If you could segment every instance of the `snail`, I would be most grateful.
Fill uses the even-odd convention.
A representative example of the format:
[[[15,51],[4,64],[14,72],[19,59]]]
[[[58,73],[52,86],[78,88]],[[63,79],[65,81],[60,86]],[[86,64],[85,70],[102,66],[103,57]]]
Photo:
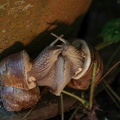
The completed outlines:
[[[38,86],[47,86],[49,87],[51,92],[54,94],[59,96],[66,85],[67,85],[70,87],[77,89],[84,90],[88,89],[91,82],[93,67],[94,60],[96,60],[97,64],[97,68],[95,84],[96,85],[98,84],[102,75],[103,69],[103,64],[99,54],[97,54],[99,53],[84,41],[82,40],[78,40],[78,48],[74,45],[69,42],[61,37],[62,36],[59,37],[54,34],[51,34],[57,38],[57,39],[43,50],[38,57],[34,60],[33,61],[32,65],[33,65],[32,69],[28,72],[29,75],[34,77]],[[63,42],[61,43],[63,44],[55,44],[59,41]]]
[[[0,75],[1,91],[0,89],[1,97],[1,101],[3,102],[3,106],[9,111],[19,111],[23,109],[30,108],[35,105],[38,101],[40,97],[40,91],[38,87],[36,85],[34,77],[30,76],[28,77],[27,73],[32,67],[31,59],[29,57],[26,51],[24,50],[18,53],[13,54],[3,59],[0,63]]]
[[[77,39],[79,40],[75,40],[72,44],[68,41],[62,38],[64,36],[62,35],[59,37],[56,35],[52,33],[52,35],[58,38],[54,41],[44,49],[43,50],[38,56],[38,57],[34,59],[30,59],[29,56],[25,50],[22,51],[18,53],[13,54],[3,59],[0,63],[0,74],[1,82],[3,86],[2,92],[2,97],[5,102],[3,102],[7,109],[9,110],[13,110],[18,111],[22,109],[22,107],[21,108],[15,107],[15,103],[14,102],[12,107],[11,105],[12,105],[11,101],[11,97],[9,100],[7,96],[11,94],[13,94],[9,92],[9,90],[14,93],[12,97],[13,98],[15,98],[16,103],[19,103],[18,97],[17,93],[23,94],[23,98],[26,99],[26,94],[28,94],[29,98],[34,100],[31,95],[35,92],[37,97],[35,98],[37,103],[40,92],[36,87],[39,86],[45,86],[49,87],[50,91],[54,94],[58,96],[60,95],[65,86],[68,86],[77,89],[81,90],[85,90],[89,88],[91,82],[93,67],[94,60],[96,60],[97,66],[95,85],[97,85],[100,81],[100,77],[102,76],[103,68],[103,64],[100,56],[96,50],[83,40]],[[22,100],[22,102],[29,102],[29,100]],[[58,43],[58,41],[60,41],[63,43]],[[23,108],[27,108],[28,106],[23,107]],[[28,105],[31,106],[33,105]]]
[[[62,50],[61,55],[69,61],[70,65],[67,67],[71,69],[69,76],[72,78],[68,81],[71,81],[66,85],[75,89],[83,90],[87,90],[88,89],[91,82],[93,69],[94,60],[95,60],[97,65],[96,72],[95,83],[95,87],[100,81],[100,79],[102,75],[103,71],[103,63],[101,58],[98,52],[89,44],[83,40],[79,39],[74,39],[73,43],[71,44],[66,40],[62,38],[60,38],[58,39],[64,43],[64,44],[61,45]],[[58,38],[59,37],[54,34],[51,34],[54,36]]]
[[[60,95],[61,92],[68,83],[70,81],[71,77],[70,72],[70,67],[69,69],[70,64],[69,61],[64,58],[61,54],[63,48],[58,45],[55,45],[59,40],[61,37],[62,36],[58,37],[57,38],[57,39],[44,49],[32,63],[33,67],[32,68],[28,73],[29,76],[33,76],[36,80],[37,85],[40,86],[47,86],[49,87],[51,92],[56,95]]]
[[[97,66],[96,68],[95,81],[95,86],[97,86],[97,85],[100,81],[102,79],[100,79],[102,75],[103,71],[103,63],[101,58],[99,54],[91,45],[87,43],[83,40],[78,40],[78,39],[74,41],[73,44],[77,46],[78,49],[82,52],[81,54],[83,57],[83,64],[82,69],[83,70],[79,71],[80,67],[78,70],[72,78],[68,85],[70,87],[75,88],[73,89],[83,90],[87,90],[89,87],[92,79],[92,75],[94,64],[95,61]]]

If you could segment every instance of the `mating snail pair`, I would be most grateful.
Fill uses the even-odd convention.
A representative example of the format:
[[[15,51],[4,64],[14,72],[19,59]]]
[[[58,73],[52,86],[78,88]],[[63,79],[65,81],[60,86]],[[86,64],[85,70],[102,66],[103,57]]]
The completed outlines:
[[[73,88],[83,90],[89,89],[88,88],[91,82],[93,66],[93,61],[96,60],[97,66],[95,84],[96,86],[100,80],[101,74],[102,76],[103,66],[102,61],[98,53],[89,45],[84,41],[82,40],[77,40],[77,44],[75,48],[74,41],[72,45],[66,40],[62,38],[62,36],[59,37],[54,34],[51,34],[56,37],[58,38],[43,50],[38,56],[37,58],[33,60],[29,58],[28,54],[24,51],[18,52],[20,53],[13,54],[7,57],[0,62],[0,66],[1,86],[1,99],[3,103],[4,107],[6,107],[7,110],[12,111],[19,111],[24,108],[28,108],[34,106],[38,101],[40,97],[40,90],[37,86],[45,86],[49,87],[51,92],[56,95],[60,95],[60,94],[66,85]],[[57,44],[58,40],[59,41],[63,42],[61,44]]]

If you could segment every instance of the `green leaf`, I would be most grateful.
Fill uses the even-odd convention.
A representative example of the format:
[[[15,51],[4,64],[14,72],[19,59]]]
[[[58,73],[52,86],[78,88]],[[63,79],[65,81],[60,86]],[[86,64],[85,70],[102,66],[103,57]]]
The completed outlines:
[[[114,19],[108,22],[107,21],[107,25],[106,23],[105,26],[103,28],[102,32],[102,36],[104,40],[104,42],[109,42],[116,43],[120,41],[120,18],[116,18],[118,19]]]

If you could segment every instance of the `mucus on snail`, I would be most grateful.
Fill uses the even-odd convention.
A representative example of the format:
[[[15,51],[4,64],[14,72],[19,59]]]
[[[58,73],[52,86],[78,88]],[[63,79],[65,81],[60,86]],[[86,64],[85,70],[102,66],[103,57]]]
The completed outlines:
[[[78,39],[74,41],[73,42],[72,44],[68,41],[62,38],[62,36],[58,37],[57,35],[53,34],[51,34],[57,38],[57,39],[48,46],[40,53],[36,59],[30,59],[26,51],[22,51],[18,53],[14,54],[11,55],[7,57],[0,62],[0,66],[1,82],[3,86],[2,93],[2,98],[5,102],[3,103],[7,103],[5,105],[8,110],[17,111],[21,110],[22,108],[13,108],[13,106],[9,105],[7,101],[11,102],[11,100],[7,98],[7,93],[12,94],[8,91],[14,89],[14,91],[18,91],[23,94],[23,98],[26,93],[30,95],[32,99],[32,95],[30,91],[35,89],[35,92],[37,88],[36,97],[37,95],[35,104],[37,102],[40,95],[39,88],[38,90],[37,86],[45,86],[49,87],[51,92],[56,95],[59,96],[66,85],[73,88],[81,90],[85,90],[88,89],[91,82],[93,66],[93,61],[96,60],[97,66],[95,85],[96,85],[100,82],[100,78],[102,74],[103,70],[103,65],[102,61],[98,52],[87,43],[83,40]],[[59,44],[56,43],[59,41],[63,42]],[[28,108],[28,106],[24,106],[23,108]],[[17,98],[16,94],[13,98]],[[32,106],[31,104],[30,107]]]

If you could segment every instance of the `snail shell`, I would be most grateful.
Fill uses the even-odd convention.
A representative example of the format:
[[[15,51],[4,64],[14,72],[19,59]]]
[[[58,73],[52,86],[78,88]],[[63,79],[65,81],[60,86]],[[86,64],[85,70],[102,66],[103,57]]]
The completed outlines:
[[[33,107],[38,101],[40,97],[40,91],[38,87],[28,90],[26,90],[22,89],[9,86],[3,86],[1,92],[1,99],[5,108],[9,111],[20,111],[20,110]]]
[[[21,51],[21,52],[13,54],[7,57],[0,62],[0,71],[1,79],[5,87],[6,86],[10,86],[23,89],[27,89],[26,90],[34,88],[36,86],[35,79],[34,77],[30,76],[28,77],[27,73],[31,70],[32,66],[32,65],[29,58],[28,53],[27,55],[26,51]]]
[[[68,85],[68,86],[73,88],[75,89],[86,90],[88,89],[91,82],[92,77],[93,67],[94,61],[96,61],[97,66],[96,70],[95,83],[95,87],[100,81],[100,79],[102,75],[103,71],[103,63],[101,58],[97,51],[84,41],[82,40],[77,40],[72,44],[77,45],[78,48],[81,52],[82,50],[83,58],[84,58],[83,65],[81,69],[81,71],[79,71],[80,67],[78,70],[78,72],[77,70],[75,76],[74,74],[71,80]]]

